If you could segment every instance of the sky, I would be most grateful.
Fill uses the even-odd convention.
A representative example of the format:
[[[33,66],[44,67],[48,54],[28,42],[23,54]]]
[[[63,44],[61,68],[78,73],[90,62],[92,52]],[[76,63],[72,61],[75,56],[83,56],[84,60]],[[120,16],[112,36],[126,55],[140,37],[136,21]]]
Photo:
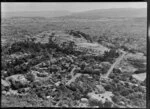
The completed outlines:
[[[10,2],[8,3],[4,2],[6,3],[1,3],[1,11],[4,12],[11,12],[15,11],[13,12],[20,11],[18,12],[23,11],[52,11],[65,10],[73,12],[78,12],[91,10],[100,9],[117,8],[147,8],[147,3],[145,2],[120,2],[122,3],[118,2],[119,3],[115,2],[85,2],[87,3],[79,2],[75,2],[71,3],[70,1],[70,3],[60,2],[59,3],[53,2],[49,3],[51,2],[43,2],[45,3],[37,2],[38,3],[30,2],[31,3],[27,2],[23,3],[24,2],[18,3]]]

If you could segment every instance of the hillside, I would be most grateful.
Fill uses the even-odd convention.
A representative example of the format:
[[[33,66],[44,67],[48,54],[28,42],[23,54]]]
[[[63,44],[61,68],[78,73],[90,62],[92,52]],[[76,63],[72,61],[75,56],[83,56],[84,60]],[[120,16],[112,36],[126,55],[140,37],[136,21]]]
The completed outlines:
[[[146,32],[147,22],[146,24],[147,20],[146,18],[141,18],[121,19],[123,18],[113,19],[114,18],[109,19],[105,18],[97,20],[79,19],[60,19],[52,18],[54,19],[48,18],[32,17],[18,17],[14,18],[2,19],[2,26],[1,24],[2,29],[1,30],[2,44],[7,42],[12,42],[15,40],[19,40],[23,39],[26,35],[33,36],[40,33],[44,31],[53,30],[66,30],[64,31],[71,30],[77,30],[89,35],[87,36],[94,42],[98,42],[102,44],[110,46],[110,45],[118,47],[121,46],[125,48],[126,49],[130,49],[130,51],[138,51],[143,52],[146,56],[146,38],[147,30]]]
[[[109,18],[128,18],[143,17],[147,17],[147,9],[145,8],[138,9],[126,8],[118,8],[114,9],[115,8],[111,9],[100,9],[87,11],[81,12],[76,12],[62,11],[64,10],[60,11],[34,11],[26,12],[28,11],[16,12],[2,12],[2,17],[6,17],[4,18],[11,17],[40,17],[53,18],[53,17],[61,19],[65,18],[66,19],[74,18],[77,19],[92,19]]]
[[[70,15],[63,17],[61,17],[66,19],[66,18],[70,19],[68,18],[83,19],[93,19],[108,18],[130,18],[143,17],[147,17],[147,11],[146,7],[144,10],[144,8],[140,9],[124,8],[118,8],[114,9],[115,8],[111,9],[102,9],[87,11],[83,12],[73,13]]]
[[[7,17],[2,17],[1,26],[1,86],[2,98],[1,103],[2,107],[63,107],[106,108],[146,108],[146,81],[147,65],[146,61],[147,51],[146,41],[147,33],[147,24],[146,9],[104,9],[102,10],[95,10],[83,12],[73,13],[61,11],[59,12],[35,12],[15,13],[7,14]]]
[[[14,12],[2,12],[2,17],[6,18],[11,17],[48,17],[49,18],[54,17],[58,17],[62,16],[69,15],[72,13],[68,11],[62,11],[64,10],[60,11],[34,11],[26,12],[28,11]]]
[[[146,65],[144,64],[146,57],[140,54],[134,54],[126,55],[124,59],[121,60],[121,64],[119,66],[115,66],[108,76],[108,78],[103,78],[104,76],[113,64],[122,53],[119,49],[112,49],[108,50],[108,48],[101,45],[90,42],[85,37],[82,33],[74,31],[69,32],[59,31],[45,31],[33,37],[26,37],[25,40],[18,41],[9,46],[4,46],[2,49],[2,67],[1,71],[2,99],[2,107],[42,107],[91,107],[124,108],[142,108],[146,106],[146,90],[145,77],[143,80],[139,80],[139,76],[135,74],[135,71],[139,71],[146,68]],[[97,47],[100,45],[101,49],[93,50]],[[130,71],[133,69],[137,69],[134,71]]]

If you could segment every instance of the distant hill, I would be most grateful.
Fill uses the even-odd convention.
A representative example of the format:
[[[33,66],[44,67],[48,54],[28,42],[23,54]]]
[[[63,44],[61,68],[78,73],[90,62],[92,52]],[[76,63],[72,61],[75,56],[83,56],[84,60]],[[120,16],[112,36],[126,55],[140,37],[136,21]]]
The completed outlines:
[[[116,9],[112,8],[114,9],[101,9],[88,11],[82,12],[74,13],[71,15],[65,16],[60,18],[69,18],[84,19],[92,19],[107,18],[105,17],[110,18],[117,18],[124,17],[128,18],[141,17],[147,17],[147,9],[145,8],[138,9],[132,8],[114,8]]]
[[[69,15],[72,13],[68,11],[32,11],[30,12],[26,11],[24,12],[1,12],[2,17],[6,18],[7,17],[49,17],[49,18],[53,17],[57,17]]]
[[[129,18],[138,17],[146,17],[147,15],[147,9],[145,8],[138,9],[132,8],[114,8],[112,9],[100,9],[87,11],[81,12],[71,12],[62,10],[58,11],[36,11],[26,12],[28,11],[22,12],[2,12],[2,17],[38,17],[55,18],[61,18],[65,19],[69,18],[68,19],[72,18],[79,19],[91,19],[108,18],[116,18],[125,17]]]

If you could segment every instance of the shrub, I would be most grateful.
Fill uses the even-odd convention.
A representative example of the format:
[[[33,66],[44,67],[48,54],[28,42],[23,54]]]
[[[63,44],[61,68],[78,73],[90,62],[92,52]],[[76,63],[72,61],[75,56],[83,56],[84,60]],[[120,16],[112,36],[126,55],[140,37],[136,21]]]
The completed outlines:
[[[119,53],[115,50],[117,49],[112,49],[109,51],[105,51],[103,57],[105,61],[107,61],[112,62],[115,57],[116,59],[119,55]]]
[[[120,80],[118,77],[117,75],[117,77],[113,79],[114,83],[119,83],[119,79]]]
[[[109,83],[108,85],[104,86],[105,90],[108,91],[112,91],[112,87]]]
[[[74,36],[77,37],[81,38],[82,37],[86,39],[87,41],[92,42],[93,41],[91,37],[89,37],[91,36],[80,31],[71,30],[67,32],[69,33],[69,34]]]
[[[129,93],[129,90],[125,89],[123,90],[122,90],[120,94],[123,96],[125,96],[129,95],[130,91]]]
[[[75,46],[76,48],[75,42],[71,41],[69,42],[63,42],[61,46],[62,51],[61,49],[61,51],[67,54],[73,54],[75,51]]]
[[[113,102],[118,103],[120,100],[119,96],[113,96],[112,98]]]
[[[104,56],[105,57],[111,57],[109,58],[113,57],[111,58],[116,58],[120,55],[119,54],[116,50],[117,49],[112,49],[109,51],[105,51]]]
[[[27,80],[31,81],[31,82],[35,81],[35,75],[31,73],[27,73],[26,76]]]

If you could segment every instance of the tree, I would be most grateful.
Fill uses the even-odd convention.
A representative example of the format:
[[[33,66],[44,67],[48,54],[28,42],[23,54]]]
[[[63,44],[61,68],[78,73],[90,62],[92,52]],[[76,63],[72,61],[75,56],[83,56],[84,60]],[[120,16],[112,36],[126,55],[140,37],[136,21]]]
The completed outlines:
[[[75,51],[75,46],[76,48],[75,42],[71,41],[67,42],[63,42],[61,45],[61,48],[64,53],[69,54],[73,54]]]

